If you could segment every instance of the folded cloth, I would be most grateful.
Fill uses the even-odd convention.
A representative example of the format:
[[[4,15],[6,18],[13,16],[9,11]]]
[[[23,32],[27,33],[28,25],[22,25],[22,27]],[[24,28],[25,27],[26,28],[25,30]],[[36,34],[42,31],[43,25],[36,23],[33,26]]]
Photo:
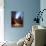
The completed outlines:
[[[19,46],[31,46],[32,43],[34,38],[33,39],[33,35],[30,31],[26,36],[26,37],[23,38],[18,41],[17,44]]]
[[[26,37],[22,38],[17,42],[17,46],[23,46],[25,38]]]

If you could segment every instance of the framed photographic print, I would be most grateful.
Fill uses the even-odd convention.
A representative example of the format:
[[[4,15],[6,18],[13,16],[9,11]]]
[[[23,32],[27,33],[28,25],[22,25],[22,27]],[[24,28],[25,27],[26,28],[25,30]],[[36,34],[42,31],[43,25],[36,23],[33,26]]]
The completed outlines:
[[[23,27],[23,25],[24,13],[20,11],[11,11],[11,26],[14,27]]]

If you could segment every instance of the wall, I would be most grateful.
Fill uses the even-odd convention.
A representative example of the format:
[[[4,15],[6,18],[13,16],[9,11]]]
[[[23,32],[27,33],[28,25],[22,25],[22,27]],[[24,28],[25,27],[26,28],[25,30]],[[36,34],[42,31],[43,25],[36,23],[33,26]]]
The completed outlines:
[[[40,0],[40,8],[41,10],[46,9],[46,0]],[[46,28],[46,11],[45,11],[42,16],[44,20],[42,21],[44,22],[40,21],[40,25],[45,26]],[[46,34],[45,36],[45,44],[46,42]]]
[[[4,6],[3,0],[0,0],[0,42],[3,42],[4,40],[4,10],[3,6]]]
[[[4,41],[4,8],[0,8],[0,42]]]
[[[5,4],[4,11],[4,32],[5,40],[10,41],[17,41],[21,38],[25,36],[31,29],[33,22],[34,17],[36,17],[35,11],[36,12],[38,12],[40,8],[40,0],[4,0],[4,6]],[[24,13],[24,26],[21,28],[12,28],[11,25],[11,13],[12,9],[14,11],[23,11]]]
[[[41,11],[44,9],[46,9],[46,0],[41,0],[40,3],[40,7]],[[45,21],[46,17],[46,11],[44,11],[42,16],[44,20],[43,19],[43,23],[42,21],[40,22],[41,24],[42,25],[46,27],[46,19]]]

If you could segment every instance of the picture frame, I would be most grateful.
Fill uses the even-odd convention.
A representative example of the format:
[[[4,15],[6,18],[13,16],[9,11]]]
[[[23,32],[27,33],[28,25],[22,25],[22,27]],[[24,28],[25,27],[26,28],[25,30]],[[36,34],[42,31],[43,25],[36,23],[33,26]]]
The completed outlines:
[[[24,12],[20,11],[11,11],[11,26],[14,27],[23,27],[23,23],[24,17]]]

